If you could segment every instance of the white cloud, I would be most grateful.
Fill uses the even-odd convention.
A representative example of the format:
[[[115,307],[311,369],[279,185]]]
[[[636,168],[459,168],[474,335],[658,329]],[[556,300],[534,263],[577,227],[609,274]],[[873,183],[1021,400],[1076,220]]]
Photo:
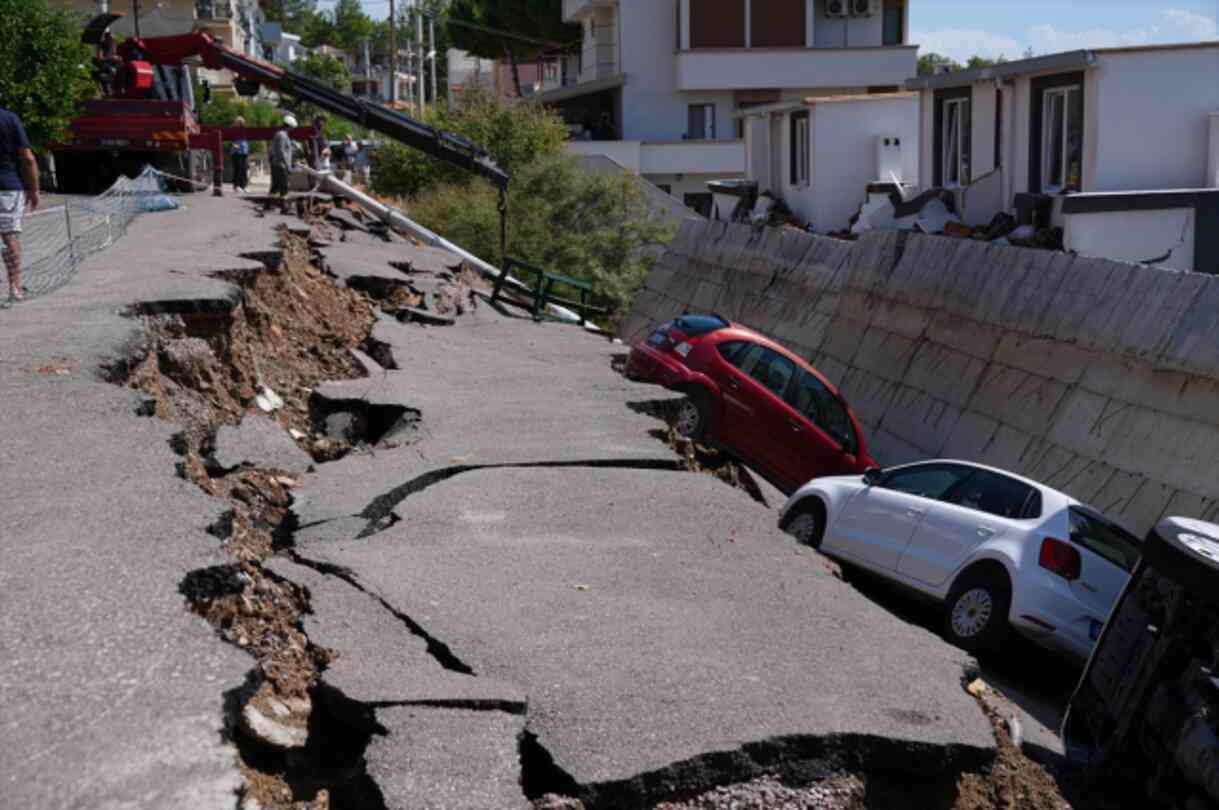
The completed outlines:
[[[1050,24],[1037,25],[1028,29],[1029,43],[1037,53],[1042,54],[1075,49],[1131,46],[1219,39],[1219,23],[1214,18],[1179,9],[1169,9],[1162,12],[1159,19],[1148,27],[1119,31],[1103,28],[1098,28],[1076,32],[1061,31]]]
[[[911,34],[911,41],[920,45],[920,54],[937,52],[962,64],[975,55],[993,58],[1003,55],[1010,59],[1020,59],[1029,46],[1038,55],[1080,49],[1131,46],[1207,40],[1219,40],[1219,22],[1214,18],[1180,9],[1166,9],[1151,26],[1121,31],[1105,28],[1095,28],[1083,31],[1063,31],[1050,24],[1041,24],[1029,27],[1025,42],[980,30],[948,29]]]
[[[996,58],[1002,55],[1010,60],[1020,58],[1025,48],[1018,41],[1012,38],[979,30],[959,29],[944,29],[937,31],[917,32],[911,34],[911,42],[919,45],[921,55],[934,52],[948,57],[963,64],[972,56],[978,55],[990,58]]]

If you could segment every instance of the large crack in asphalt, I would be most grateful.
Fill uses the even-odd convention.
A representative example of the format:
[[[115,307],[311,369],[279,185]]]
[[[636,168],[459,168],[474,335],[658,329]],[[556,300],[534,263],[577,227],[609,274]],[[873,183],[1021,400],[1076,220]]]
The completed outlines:
[[[643,470],[682,471],[676,461],[660,459],[592,459],[584,460],[509,462],[476,465],[454,465],[426,472],[377,496],[356,517],[366,520],[366,526],[356,535],[356,539],[365,539],[380,533],[402,519],[393,510],[409,497],[434,485],[465,473],[482,470],[562,468],[636,469]]]

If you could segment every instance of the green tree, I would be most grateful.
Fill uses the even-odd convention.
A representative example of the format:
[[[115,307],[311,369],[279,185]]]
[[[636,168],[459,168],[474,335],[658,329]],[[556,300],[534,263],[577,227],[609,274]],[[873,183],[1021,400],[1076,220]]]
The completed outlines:
[[[373,22],[363,10],[359,0],[338,0],[332,12],[333,32],[330,44],[350,53],[354,53],[361,48],[365,38],[371,37],[374,29]]]
[[[1008,61],[1005,55],[1000,54],[997,58],[992,58],[984,57],[976,55],[971,57],[965,65],[966,69],[975,69],[991,67]]]
[[[507,60],[511,66],[514,88],[518,97],[523,96],[519,74],[519,62],[537,53],[540,49],[562,47],[579,40],[582,34],[580,26],[564,23],[562,19],[562,0],[452,0],[449,6],[447,21],[451,37],[456,47],[483,58]]]
[[[533,160],[561,154],[568,130],[556,113],[540,106],[502,100],[484,91],[472,91],[463,95],[462,104],[452,109],[440,103],[424,113],[425,122],[444,130],[458,134],[485,148],[500,167],[511,175]],[[389,195],[412,196],[441,182],[457,185],[466,184],[471,176],[462,170],[404,145],[390,142],[378,151],[373,171],[373,185],[378,192]]]
[[[962,69],[960,64],[949,58],[938,53],[930,52],[919,56],[917,64],[917,75],[922,76],[932,75],[939,71],[949,71]]]
[[[655,248],[671,240],[674,226],[653,220],[638,179],[628,175],[595,174],[582,171],[568,155],[552,155],[526,164],[514,175],[509,208],[509,242],[511,254],[540,266],[594,283],[597,304],[613,310],[605,325],[614,325],[626,312],[632,298],[642,285],[655,259]],[[489,183],[454,184],[442,183],[409,200],[408,206],[413,218],[480,257],[496,262],[499,251],[498,194]]]
[[[0,105],[20,116],[35,149],[42,149],[51,141],[64,136],[69,123],[79,110],[81,102],[95,92],[96,86],[90,78],[89,63],[91,55],[88,48],[80,43],[80,27],[76,18],[63,11],[52,11],[44,0],[0,0],[0,20],[4,21],[4,36],[0,38]]]
[[[317,0],[267,0],[263,6],[267,22],[280,22],[285,31],[296,34],[301,34],[307,19],[318,14],[317,7]]]

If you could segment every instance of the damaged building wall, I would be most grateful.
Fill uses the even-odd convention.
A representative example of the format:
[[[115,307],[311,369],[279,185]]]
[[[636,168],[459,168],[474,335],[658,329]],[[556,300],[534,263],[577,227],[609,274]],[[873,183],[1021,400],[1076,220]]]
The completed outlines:
[[[842,389],[863,423],[874,454],[884,465],[944,456],[976,460],[1022,473],[1097,506],[1141,533],[1164,513],[1216,519],[1219,507],[1219,279],[1066,254],[895,232],[872,232],[853,243],[784,230],[751,231],[748,226],[687,222],[652,272],[621,329],[624,340],[637,341],[654,324],[686,311],[714,311],[772,336],[810,360]]]

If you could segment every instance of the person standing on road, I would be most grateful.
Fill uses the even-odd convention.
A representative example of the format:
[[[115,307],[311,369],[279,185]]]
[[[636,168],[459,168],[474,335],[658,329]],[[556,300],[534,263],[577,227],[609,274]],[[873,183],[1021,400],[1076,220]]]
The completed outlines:
[[[20,236],[22,228],[22,215],[26,206],[32,211],[39,207],[39,180],[37,164],[22,122],[16,114],[0,107],[0,241],[0,247],[7,273],[11,301],[21,301],[24,297],[20,274],[21,264]]]
[[[245,191],[249,181],[249,160],[250,148],[247,140],[241,139],[232,142],[231,153],[233,168],[233,185],[235,191]],[[236,127],[245,128],[244,118],[238,116],[234,122]]]
[[[271,186],[270,195],[279,197],[281,207],[286,209],[286,196],[288,192],[288,177],[293,161],[293,155],[291,139],[288,133],[288,129],[296,127],[297,123],[294,117],[290,115],[285,115],[282,121],[281,126],[272,139],[269,152],[269,160],[271,168]]]

